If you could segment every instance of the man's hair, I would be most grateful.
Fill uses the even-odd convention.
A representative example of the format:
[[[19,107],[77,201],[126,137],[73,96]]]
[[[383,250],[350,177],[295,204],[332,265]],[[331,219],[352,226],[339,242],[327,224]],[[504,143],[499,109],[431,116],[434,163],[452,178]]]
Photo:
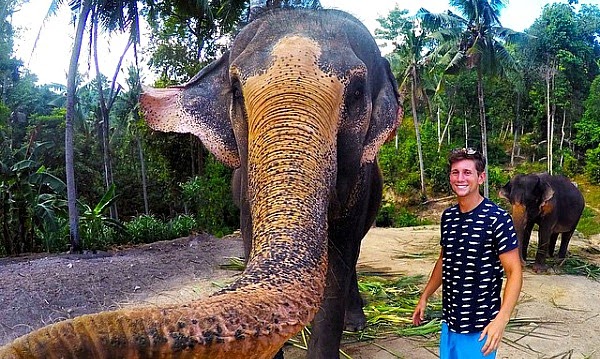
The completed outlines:
[[[453,164],[460,161],[465,159],[474,161],[477,172],[480,174],[485,171],[486,160],[481,153],[477,150],[473,148],[458,148],[451,151],[448,161],[448,169],[450,170]]]

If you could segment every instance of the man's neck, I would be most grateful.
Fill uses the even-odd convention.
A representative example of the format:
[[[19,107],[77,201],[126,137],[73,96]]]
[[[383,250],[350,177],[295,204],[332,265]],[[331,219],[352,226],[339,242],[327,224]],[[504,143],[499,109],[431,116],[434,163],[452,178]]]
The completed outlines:
[[[477,193],[477,196],[461,197],[458,198],[458,202],[459,208],[461,213],[466,213],[471,211],[474,209],[483,201],[484,197]]]

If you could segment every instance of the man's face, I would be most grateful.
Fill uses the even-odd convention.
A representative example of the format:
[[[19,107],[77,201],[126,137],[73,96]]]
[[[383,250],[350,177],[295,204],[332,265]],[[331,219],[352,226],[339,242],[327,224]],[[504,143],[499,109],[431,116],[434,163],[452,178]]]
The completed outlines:
[[[453,191],[459,197],[479,196],[479,186],[485,181],[485,172],[478,174],[475,165],[475,161],[469,159],[465,159],[452,164],[450,172],[450,184]]]

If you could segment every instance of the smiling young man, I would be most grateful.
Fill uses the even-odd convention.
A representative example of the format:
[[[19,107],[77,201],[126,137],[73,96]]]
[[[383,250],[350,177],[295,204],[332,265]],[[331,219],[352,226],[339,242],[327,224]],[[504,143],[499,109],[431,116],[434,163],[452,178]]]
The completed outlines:
[[[485,160],[480,152],[469,148],[453,150],[449,156],[450,185],[457,198],[457,204],[446,209],[441,216],[441,251],[428,282],[413,313],[413,324],[419,325],[424,321],[428,298],[442,285],[442,331],[440,341],[440,359],[494,358],[513,310],[519,297],[522,284],[522,270],[517,239],[510,215],[490,200],[480,194],[479,188],[485,179]],[[507,278],[504,294],[501,300],[501,294],[504,272]]]

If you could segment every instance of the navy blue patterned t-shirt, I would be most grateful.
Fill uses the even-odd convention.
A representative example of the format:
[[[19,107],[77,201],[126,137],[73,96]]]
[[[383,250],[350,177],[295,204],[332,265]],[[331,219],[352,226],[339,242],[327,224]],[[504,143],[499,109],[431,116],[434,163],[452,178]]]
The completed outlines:
[[[441,218],[441,241],[443,261],[442,271],[443,311],[443,318],[450,330],[459,333],[470,333],[481,332],[488,323],[498,314],[501,303],[501,292],[504,272],[498,255],[519,247],[512,220],[509,214],[487,198],[482,201],[473,211],[465,213],[460,212],[457,204],[445,210]]]

